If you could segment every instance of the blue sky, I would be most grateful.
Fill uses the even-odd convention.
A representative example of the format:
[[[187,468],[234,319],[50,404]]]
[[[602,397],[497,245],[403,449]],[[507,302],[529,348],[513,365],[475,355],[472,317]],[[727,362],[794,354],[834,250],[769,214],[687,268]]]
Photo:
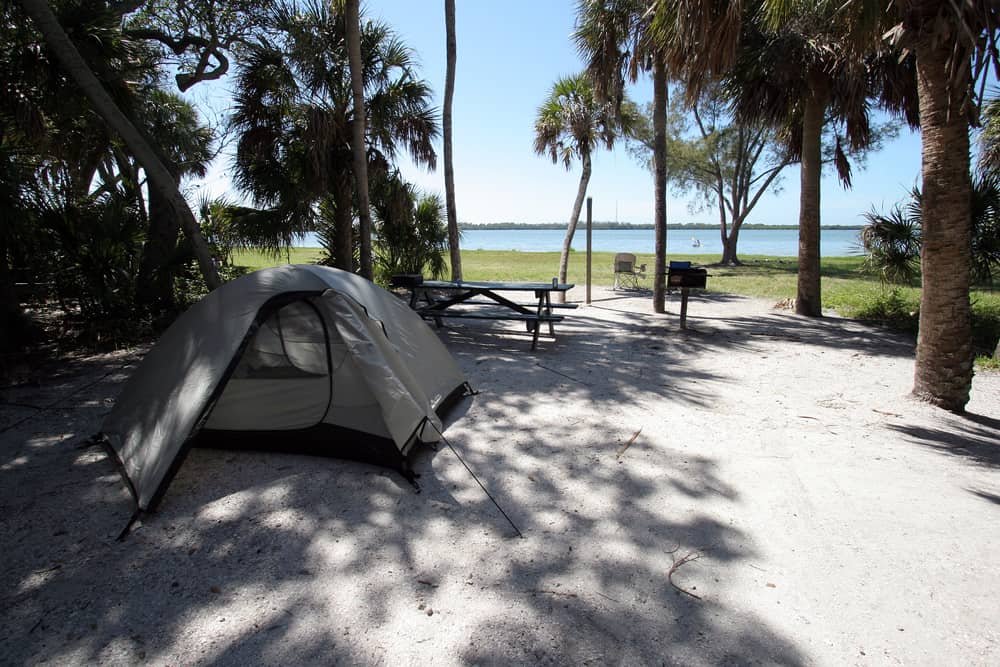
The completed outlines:
[[[511,0],[501,3],[458,0],[456,13],[458,62],[454,103],[454,138],[457,208],[461,222],[567,222],[581,173],[577,164],[570,171],[533,152],[533,125],[537,109],[557,77],[577,72],[584,66],[569,38],[574,26],[575,2],[571,0]],[[897,139],[869,157],[865,170],[855,169],[854,189],[845,192],[833,174],[825,174],[822,186],[822,224],[860,224],[860,215],[874,206],[883,207],[902,199],[918,179],[920,167],[920,138],[904,128]],[[594,199],[594,219],[649,223],[653,220],[653,175],[633,160],[622,147],[596,154],[588,195]],[[371,0],[363,4],[367,16],[380,17],[394,27],[417,54],[422,75],[432,86],[438,108],[443,104],[445,74],[444,0]],[[762,198],[748,222],[767,224],[796,224],[798,216],[798,168],[786,168],[780,193]],[[668,222],[717,222],[715,211],[690,212],[689,198],[671,195],[668,205]],[[438,171],[430,173],[405,162],[400,166],[405,176],[424,190],[444,194],[440,141]],[[215,196],[228,189],[228,166],[221,157],[202,187]],[[640,105],[651,99],[651,83],[642,79],[629,92]]]

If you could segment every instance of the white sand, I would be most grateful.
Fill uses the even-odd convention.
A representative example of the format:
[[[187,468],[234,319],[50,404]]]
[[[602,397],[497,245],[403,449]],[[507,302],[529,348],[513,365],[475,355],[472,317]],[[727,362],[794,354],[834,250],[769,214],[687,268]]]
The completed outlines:
[[[913,340],[834,316],[810,321],[756,300],[722,296],[692,298],[688,332],[679,331],[675,295],[664,317],[651,313],[649,295],[627,298],[599,289],[593,305],[572,311],[535,353],[516,325],[463,321],[440,333],[480,393],[455,411],[446,434],[524,533],[519,540],[447,447],[420,457],[421,495],[393,473],[351,462],[288,455],[194,450],[159,507],[122,543],[113,540],[131,512],[129,495],[103,453],[76,446],[95,430],[141,351],[85,358],[2,392],[0,448],[0,569],[3,573],[0,664],[511,664],[1000,664],[1000,374],[977,374],[968,416],[956,416],[912,400]]]

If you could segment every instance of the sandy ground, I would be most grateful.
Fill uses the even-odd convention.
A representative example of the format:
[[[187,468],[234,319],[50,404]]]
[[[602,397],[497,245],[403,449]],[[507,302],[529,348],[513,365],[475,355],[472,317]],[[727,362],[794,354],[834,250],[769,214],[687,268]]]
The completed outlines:
[[[418,495],[394,473],[350,462],[281,454],[194,450],[159,507],[121,543],[114,540],[131,513],[130,498],[104,454],[78,445],[98,427],[142,350],[82,358],[3,391],[0,407],[0,664],[600,664],[1000,665],[1000,374],[979,374],[967,416],[954,416],[908,398],[913,372],[913,340],[835,317],[805,320],[761,301],[722,295],[692,299],[688,331],[679,331],[675,295],[665,317],[652,314],[649,297],[598,292],[593,306],[576,309],[536,353],[515,326],[465,321],[440,333],[480,393],[455,411],[446,435],[525,534],[520,540],[447,447],[418,458],[423,492]]]

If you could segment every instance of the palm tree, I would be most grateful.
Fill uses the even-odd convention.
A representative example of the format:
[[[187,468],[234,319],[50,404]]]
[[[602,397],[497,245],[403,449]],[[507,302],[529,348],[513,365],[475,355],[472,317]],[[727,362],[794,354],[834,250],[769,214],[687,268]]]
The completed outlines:
[[[856,26],[857,42],[862,50],[883,39],[914,54],[917,72],[922,151],[922,291],[913,394],[945,409],[962,412],[969,399],[973,369],[970,290],[972,221],[969,128],[981,99],[974,82],[983,81],[988,67],[996,75],[1000,67],[996,38],[1000,27],[1000,9],[994,0],[941,1],[921,0],[849,0],[844,9],[848,24]],[[827,0],[832,6],[844,5],[841,1]]]
[[[438,195],[421,195],[412,184],[404,182],[397,172],[379,178],[373,185],[373,211],[376,224],[375,264],[377,281],[386,285],[394,274],[422,274],[437,278],[443,276],[446,269],[447,226],[444,220],[444,207]]]
[[[740,120],[749,123],[765,122],[785,133],[791,156],[800,162],[799,255],[796,313],[809,316],[822,315],[820,265],[820,182],[823,160],[823,134],[830,125],[843,131],[846,147],[838,137],[834,159],[843,184],[850,187],[850,167],[846,153],[866,148],[873,141],[868,102],[881,78],[874,65],[886,67],[895,61],[884,57],[866,58],[846,47],[849,31],[837,18],[836,11],[812,2],[789,2],[792,8],[782,13],[768,12],[777,1],[735,2],[726,7],[714,2],[659,1],[651,30],[663,51],[670,74],[683,82],[690,103],[695,103],[703,90],[721,80]]]
[[[360,0],[345,0],[345,27],[350,67],[353,108],[352,139],[353,166],[358,204],[360,235],[360,272],[362,276],[372,280],[372,256],[371,223],[365,130],[366,119],[364,93],[364,75],[362,67],[361,48]]]
[[[577,0],[577,28],[572,36],[587,64],[587,70],[594,84],[597,101],[611,100],[617,110],[621,109],[626,78],[635,83],[641,70],[652,74],[654,150],[653,155],[654,187],[654,226],[655,230],[653,300],[654,312],[665,313],[666,279],[666,199],[667,185],[666,150],[667,74],[662,50],[652,38],[651,5],[647,0]]]
[[[43,36],[47,45],[56,59],[89,99],[95,110],[114,132],[120,136],[131,152],[147,172],[151,185],[163,195],[181,216],[182,224],[192,244],[204,279],[209,289],[216,289],[221,283],[208,247],[201,236],[198,224],[186,200],[180,192],[176,181],[161,161],[156,151],[114,101],[91,70],[63,29],[58,20],[45,0],[22,0],[21,4]]]
[[[351,190],[355,109],[366,108],[367,171],[388,172],[402,149],[416,162],[434,168],[436,158],[432,143],[438,132],[429,86],[416,76],[412,53],[388,26],[378,21],[363,21],[361,35],[361,61],[367,99],[361,108],[355,104],[347,49],[345,16],[320,1],[303,5],[281,5],[275,9],[274,24],[279,31],[277,40],[262,40],[248,48],[237,78],[233,124],[238,136],[234,182],[263,210],[257,218],[274,224],[273,249],[287,244],[293,234],[319,228],[330,241],[333,265],[354,271],[353,209],[356,205]]]
[[[209,162],[214,156],[210,148],[215,136],[211,129],[203,125],[194,107],[177,95],[158,88],[153,88],[146,94],[146,104],[137,111],[137,119],[142,125],[146,135],[157,140],[164,163],[178,182],[186,176],[205,176]],[[136,289],[136,302],[157,310],[169,310],[174,307],[172,263],[176,255],[179,226],[179,220],[171,205],[155,188],[151,188],[148,197],[148,215],[149,225],[138,273]]]
[[[968,401],[972,377],[971,306],[969,300],[971,237],[969,150],[969,121],[978,101],[974,84],[988,68],[1000,69],[996,40],[1000,18],[994,0],[845,0],[821,0],[807,4],[825,11],[836,12],[836,22],[849,28],[855,50],[863,55],[880,50],[885,41],[914,55],[922,142],[923,244],[921,259],[923,281],[913,394],[948,410],[962,411]],[[710,0],[658,0],[654,28],[659,43],[668,51],[668,60],[695,82],[725,73],[736,57],[744,12],[765,10],[777,22],[804,3],[779,0],[734,1]],[[904,99],[892,85],[902,80],[889,77],[881,101],[891,107]],[[907,114],[908,120],[916,120],[916,114]],[[904,79],[902,89],[910,87]]]
[[[456,67],[455,0],[445,0],[446,46],[446,81],[442,120],[443,130],[444,171],[451,270],[451,280],[456,281],[462,280],[462,271],[460,241],[455,193],[454,176],[452,124]]]
[[[589,76],[580,74],[557,80],[547,98],[539,108],[536,119],[534,150],[540,155],[548,154],[554,163],[562,162],[568,171],[576,157],[580,160],[582,167],[580,182],[565,236],[561,253],[558,277],[561,283],[566,283],[569,253],[592,171],[592,153],[603,144],[609,151],[620,136],[631,136],[638,122],[638,110],[629,100],[623,99],[618,114],[611,103],[597,103]]]
[[[872,142],[868,98],[873,97],[871,66],[872,60],[863,59],[843,46],[848,36],[832,11],[811,9],[786,16],[776,27],[750,19],[744,23],[741,46],[725,81],[738,115],[750,122],[763,121],[784,129],[789,139],[789,151],[800,163],[799,251],[796,309],[797,314],[816,317],[822,316],[820,258],[820,186],[823,158],[823,137],[825,126],[836,125],[843,127],[850,150],[860,150]],[[850,167],[842,144],[838,137],[834,161],[844,186],[850,187]],[[748,17],[762,16],[757,11]]]

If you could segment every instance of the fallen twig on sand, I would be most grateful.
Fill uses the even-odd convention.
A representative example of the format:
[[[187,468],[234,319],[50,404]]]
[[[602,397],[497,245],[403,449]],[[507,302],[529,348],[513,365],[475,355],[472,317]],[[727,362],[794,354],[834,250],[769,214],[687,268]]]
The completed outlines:
[[[565,593],[557,591],[546,589],[528,589],[526,592],[534,594],[542,593],[543,594],[548,594],[556,596],[571,598],[576,598],[579,596],[574,593]]]
[[[900,414],[876,409],[872,409],[872,411],[881,414],[894,417],[901,418],[904,416]]]
[[[672,576],[674,572],[684,565],[688,563],[699,559],[702,552],[694,551],[689,552],[679,560],[673,557],[679,548],[676,548],[667,552],[671,557],[673,563],[667,574],[669,584],[678,591],[701,601],[702,597],[687,590],[672,581]]]
[[[642,432],[642,428],[638,429],[626,443],[617,451],[616,456],[619,459],[624,453],[632,444],[636,439],[641,432]]]
[[[593,386],[593,385],[584,381],[578,379],[554,369],[546,366],[540,363],[536,362],[536,366],[549,371],[572,381],[576,382],[585,386]]]

